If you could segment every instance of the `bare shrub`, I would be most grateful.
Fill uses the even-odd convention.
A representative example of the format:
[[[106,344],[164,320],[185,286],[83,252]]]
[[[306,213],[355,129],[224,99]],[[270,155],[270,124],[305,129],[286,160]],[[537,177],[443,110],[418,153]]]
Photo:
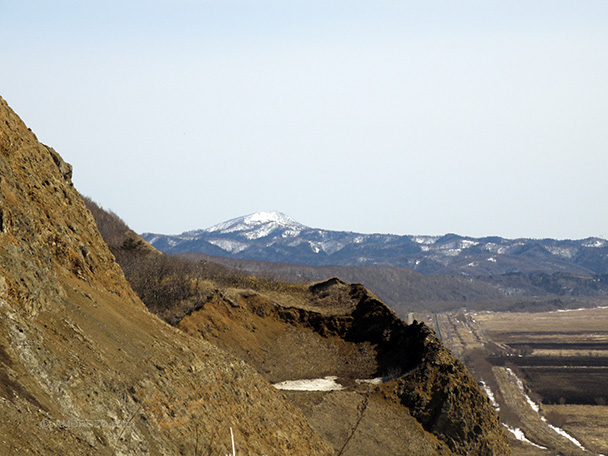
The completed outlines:
[[[129,228],[119,216],[102,208],[89,198],[85,197],[85,204],[92,214],[100,233],[121,267],[130,285],[149,309],[170,323],[175,324],[189,312],[204,305],[209,297],[209,290],[203,286],[203,282],[212,282],[218,288],[232,287],[262,291],[284,291],[298,286],[270,278],[251,277],[241,271],[228,268],[219,264],[206,261],[198,261],[182,257],[166,255],[155,250]]]

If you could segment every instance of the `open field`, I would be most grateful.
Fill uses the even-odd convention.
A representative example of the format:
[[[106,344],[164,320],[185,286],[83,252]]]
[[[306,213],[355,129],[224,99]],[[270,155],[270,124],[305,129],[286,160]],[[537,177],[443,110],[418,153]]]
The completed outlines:
[[[472,312],[447,313],[424,316],[424,320],[433,326],[449,348],[464,361],[500,409],[501,419],[508,429],[514,454],[529,455],[548,455],[552,454],[575,455],[608,454],[608,350],[608,308],[598,308],[540,313],[512,313]]]
[[[576,405],[552,405],[541,407],[551,421],[572,435],[575,435],[585,447],[593,450],[598,453],[604,454],[608,454],[608,407],[604,406],[595,406],[595,407]]]
[[[527,384],[544,404],[604,405],[608,403],[608,357],[606,353],[608,349],[608,309],[586,309],[535,314],[525,313],[500,314],[478,313],[474,318],[487,338],[504,349],[503,353],[489,358],[493,365],[512,365],[517,366]]]

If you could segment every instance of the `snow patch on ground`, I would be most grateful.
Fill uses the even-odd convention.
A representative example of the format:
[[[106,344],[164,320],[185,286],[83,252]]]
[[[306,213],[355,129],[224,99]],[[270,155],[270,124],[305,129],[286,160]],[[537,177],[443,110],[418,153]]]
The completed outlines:
[[[327,241],[307,241],[311,247],[312,250],[316,253],[324,252],[330,255],[342,249],[345,246],[341,243],[336,241],[329,240]]]
[[[414,242],[418,244],[434,244],[439,238],[440,240],[440,236],[427,236],[421,235],[423,236],[411,236],[410,239]]]
[[[487,251],[493,253],[498,254],[502,254],[506,251],[506,247],[502,245],[492,242],[488,242],[483,245],[482,248]]]
[[[558,427],[551,425],[541,414],[540,419],[552,430],[570,441],[582,450],[587,451],[585,447],[575,438],[562,429]],[[517,385],[522,391],[528,403],[533,410],[540,414],[540,409],[539,405],[534,402],[526,393],[522,382],[510,368],[506,368],[507,372],[512,375],[515,380]]]
[[[546,449],[549,449],[545,447],[537,444],[533,442],[528,439],[520,428],[514,428],[507,425],[503,423],[503,426],[508,430],[514,435],[516,439],[529,444],[540,449],[548,450]]]
[[[608,308],[608,306],[600,306],[596,307],[583,308],[569,309],[558,309],[560,310],[550,311],[553,312],[557,313],[568,312],[572,312],[589,310],[606,309]]]
[[[383,378],[381,377],[375,377],[377,378],[369,379],[360,379],[356,380],[356,383],[360,384],[365,383],[375,385],[379,385],[383,383]]]
[[[488,385],[482,380],[480,382],[489,399],[490,399],[491,404],[496,411],[500,411],[500,407],[496,400],[494,395],[492,391]]]
[[[599,248],[604,247],[607,243],[608,241],[607,241],[603,239],[590,239],[582,245],[585,247],[592,248]]]
[[[554,246],[546,246],[545,248],[552,254],[558,256],[569,259],[573,257],[577,253],[577,249],[575,248],[564,247]]]
[[[157,235],[152,237],[147,241],[151,244],[153,244],[157,242],[157,241],[162,237]]]
[[[506,368],[506,370],[514,379],[518,387],[522,392],[523,393],[526,400],[530,406],[535,412],[539,413],[540,409],[539,405],[534,402],[527,394],[524,387],[523,383],[517,376],[510,368]]]
[[[310,241],[309,240],[309,244],[313,252],[317,254],[321,252],[321,247],[319,247],[318,243],[317,243]]]
[[[281,390],[300,391],[331,391],[344,389],[344,387],[336,381],[338,377],[334,376],[327,376],[327,377],[315,379],[291,380],[281,382],[273,384],[274,387]]]
[[[575,438],[562,429],[558,427],[554,426],[547,422],[546,421],[543,416],[543,420],[548,426],[548,427],[558,434],[564,437],[570,441],[579,448],[584,451],[587,451],[585,447]]]
[[[246,231],[241,234],[249,240],[253,240],[258,239],[265,237],[269,235],[279,227],[275,223],[271,223],[260,226],[261,227],[251,231]]]
[[[290,228],[286,230],[281,234],[281,237],[285,238],[292,237],[296,237],[301,233],[302,229],[300,228]]]
[[[468,240],[464,239],[466,240],[461,240],[459,244],[460,248],[464,249],[479,245],[479,243],[478,241]]]
[[[274,387],[281,390],[298,391],[330,391],[343,390],[344,386],[337,382],[338,376],[327,376],[323,378],[292,380],[285,381],[273,384]],[[366,384],[379,385],[385,382],[388,378],[380,377],[369,379],[358,379],[354,381],[358,384]]]
[[[240,252],[244,250],[248,247],[248,244],[242,243],[235,241],[220,239],[212,239],[207,241],[208,242],[224,250],[232,253],[236,253]]]

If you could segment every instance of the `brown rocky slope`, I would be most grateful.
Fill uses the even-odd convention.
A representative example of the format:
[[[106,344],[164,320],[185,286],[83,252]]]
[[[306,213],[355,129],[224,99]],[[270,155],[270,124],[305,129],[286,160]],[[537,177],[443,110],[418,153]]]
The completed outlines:
[[[498,418],[488,401],[462,363],[453,357],[428,327],[418,323],[407,325],[363,286],[346,284],[337,278],[309,286],[292,286],[290,292],[260,292],[232,289],[217,290],[204,305],[200,306],[180,321],[177,327],[234,353],[255,367],[270,382],[335,376],[344,389],[327,392],[286,391],[286,396],[301,408],[310,421],[340,454],[355,456],[374,454],[430,454],[495,455],[511,454]]]
[[[227,454],[230,449],[230,427],[234,432],[238,455],[271,454],[329,455],[333,451],[295,408],[285,400],[249,366],[209,344],[190,337],[151,315],[132,291],[97,230],[92,217],[71,182],[71,169],[52,148],[43,146],[0,97],[0,417],[0,455],[38,454],[43,455]]]

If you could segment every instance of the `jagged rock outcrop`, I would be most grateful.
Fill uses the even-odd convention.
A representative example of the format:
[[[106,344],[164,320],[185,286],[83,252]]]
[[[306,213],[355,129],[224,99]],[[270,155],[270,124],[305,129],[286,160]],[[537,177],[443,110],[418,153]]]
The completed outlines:
[[[323,393],[286,393],[302,409],[320,433],[331,441],[337,452],[349,437],[355,415],[362,418],[353,437],[358,442],[342,454],[355,456],[360,455],[399,452],[417,454],[509,455],[510,449],[497,415],[485,395],[460,361],[453,357],[429,328],[420,322],[408,326],[363,286],[347,284],[336,278],[288,293],[258,293],[250,291],[228,290],[216,293],[202,306],[183,318],[178,327],[233,352],[254,366],[271,382],[335,376],[345,390]],[[361,381],[375,379],[377,387]],[[365,411],[355,405],[365,403]]]
[[[97,230],[92,217],[71,182],[71,167],[52,149],[42,144],[0,97],[0,417],[0,454],[81,455],[125,455],[228,454],[232,427],[239,455],[328,455],[333,452],[298,411],[273,390],[251,367],[201,340],[195,340],[151,315],[132,291]]]
[[[429,431],[436,435],[449,446],[452,451],[458,454],[484,456],[488,455],[509,454],[508,444],[506,440],[498,417],[489,406],[488,399],[481,391],[462,363],[454,358],[438,339],[432,330],[422,324],[413,323],[410,327],[409,340],[414,342],[413,346],[421,361],[395,381],[386,384],[381,387],[383,394],[405,405],[413,416]]]

